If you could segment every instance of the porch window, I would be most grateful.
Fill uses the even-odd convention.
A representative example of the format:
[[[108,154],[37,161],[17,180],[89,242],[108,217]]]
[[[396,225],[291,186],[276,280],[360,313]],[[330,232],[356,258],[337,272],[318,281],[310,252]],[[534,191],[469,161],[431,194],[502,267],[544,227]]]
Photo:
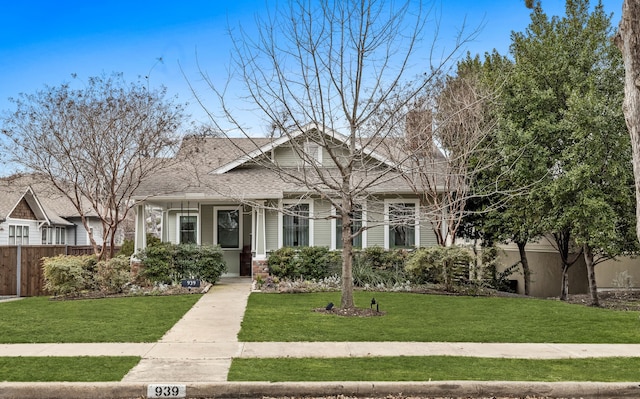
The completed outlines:
[[[222,248],[231,248],[236,249],[240,248],[240,211],[237,209],[218,209],[216,214],[217,232],[217,243]]]
[[[298,247],[309,246],[309,204],[296,204],[291,206],[286,207],[283,216],[283,246]]]
[[[193,215],[180,215],[179,218],[179,243],[186,244],[197,244],[197,216]]]
[[[9,239],[8,241],[9,245],[29,245],[29,227],[20,225],[9,225]]]
[[[359,230],[362,226],[363,213],[361,207],[357,206],[354,206],[354,212],[353,210],[351,229],[352,234]],[[336,222],[336,228],[335,235],[336,239],[335,248],[339,249],[343,248],[342,237],[342,219],[337,217]],[[352,239],[352,246],[355,248],[362,248],[362,233]]]
[[[388,248],[394,248],[411,247],[416,246],[416,203],[390,203],[388,207],[388,218],[389,222],[388,227],[389,232],[388,237]]]

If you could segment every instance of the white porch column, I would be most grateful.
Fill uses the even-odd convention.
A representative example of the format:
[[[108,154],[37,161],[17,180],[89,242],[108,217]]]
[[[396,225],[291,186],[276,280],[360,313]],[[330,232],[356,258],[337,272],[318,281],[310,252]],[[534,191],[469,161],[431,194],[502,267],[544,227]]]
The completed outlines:
[[[253,238],[252,249],[253,253],[255,259],[266,259],[266,234],[264,200],[258,206],[254,207],[253,222]]]
[[[257,275],[263,277],[268,275],[266,238],[265,210],[264,206],[266,201],[261,201],[253,208],[252,217],[252,272],[251,270],[252,279],[256,279]]]
[[[136,252],[140,249],[146,248],[146,208],[144,204],[139,204],[135,206],[135,212],[136,218],[135,227],[134,252]]]

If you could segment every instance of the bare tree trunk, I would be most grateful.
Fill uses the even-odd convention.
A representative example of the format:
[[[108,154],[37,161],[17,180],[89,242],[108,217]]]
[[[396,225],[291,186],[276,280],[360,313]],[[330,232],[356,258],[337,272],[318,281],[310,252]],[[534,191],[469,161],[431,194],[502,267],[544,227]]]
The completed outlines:
[[[623,104],[623,109],[627,126],[631,137],[636,194],[636,232],[640,241],[640,0],[624,0],[621,19],[618,32],[615,38],[615,43],[622,53],[625,70],[625,96]]]
[[[565,263],[563,263],[562,270],[561,283],[561,287],[560,300],[565,301],[568,299],[568,291],[569,287],[568,280],[568,272],[571,265],[569,265]]]
[[[342,279],[341,308],[346,309],[354,308],[355,307],[353,295],[353,276],[352,267],[353,259],[352,255],[353,253],[351,226],[352,222],[350,214],[343,213],[342,218],[342,242],[343,246],[342,253]],[[343,204],[348,201],[343,198]]]
[[[589,285],[590,301],[591,299],[590,306],[600,307],[599,300],[597,290],[597,286],[595,272],[595,268],[594,257],[592,249],[588,244],[583,244],[583,250],[585,262],[587,269],[588,279]]]
[[[530,269],[529,267],[527,255],[525,250],[526,242],[516,242],[519,250],[520,258],[523,270],[524,284],[524,294],[528,296],[530,295],[531,275]]]

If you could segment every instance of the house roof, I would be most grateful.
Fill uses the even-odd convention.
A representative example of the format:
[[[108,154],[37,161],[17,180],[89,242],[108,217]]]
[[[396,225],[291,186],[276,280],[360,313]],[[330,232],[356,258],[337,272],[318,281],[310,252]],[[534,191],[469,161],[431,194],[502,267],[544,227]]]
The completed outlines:
[[[65,218],[75,217],[79,217],[79,214],[71,202],[49,182],[45,178],[32,174],[19,174],[7,177],[0,178],[0,221],[5,221],[23,199],[24,199],[40,222],[56,225],[73,225]]]
[[[175,158],[151,176],[143,180],[137,189],[134,198],[138,200],[147,200],[153,197],[163,201],[206,200],[240,200],[244,201],[282,198],[288,195],[305,195],[314,192],[307,187],[317,182],[311,181],[307,184],[301,184],[299,180],[286,176],[286,173],[296,173],[296,168],[290,168],[284,174],[254,162],[278,146],[282,146],[309,130],[300,129],[292,135],[273,139],[265,138],[187,137]],[[366,147],[357,144],[365,155],[375,160],[377,165],[385,165],[390,168],[397,167],[393,160],[403,158],[398,154],[400,146],[386,143],[383,146],[379,140],[369,140]],[[368,193],[385,194],[411,194],[412,190],[404,179],[397,175],[378,180]],[[355,172],[353,177],[357,181],[373,180],[378,176],[374,171]],[[333,131],[323,130],[332,138],[346,144],[346,137]],[[338,169],[323,168],[325,175],[339,177]],[[318,125],[308,125],[305,129],[318,129]]]

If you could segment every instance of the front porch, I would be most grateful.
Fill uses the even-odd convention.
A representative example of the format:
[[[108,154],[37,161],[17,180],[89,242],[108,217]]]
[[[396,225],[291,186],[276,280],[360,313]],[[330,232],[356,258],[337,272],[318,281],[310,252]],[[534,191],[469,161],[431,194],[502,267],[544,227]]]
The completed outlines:
[[[199,202],[178,200],[157,202],[145,201],[135,205],[135,249],[140,250],[147,246],[147,233],[150,225],[158,226],[157,233],[163,242],[182,243],[192,243],[200,245],[219,245],[223,252],[228,269],[224,277],[265,275],[267,247],[265,233],[265,209],[261,201],[255,206],[226,202]]]

